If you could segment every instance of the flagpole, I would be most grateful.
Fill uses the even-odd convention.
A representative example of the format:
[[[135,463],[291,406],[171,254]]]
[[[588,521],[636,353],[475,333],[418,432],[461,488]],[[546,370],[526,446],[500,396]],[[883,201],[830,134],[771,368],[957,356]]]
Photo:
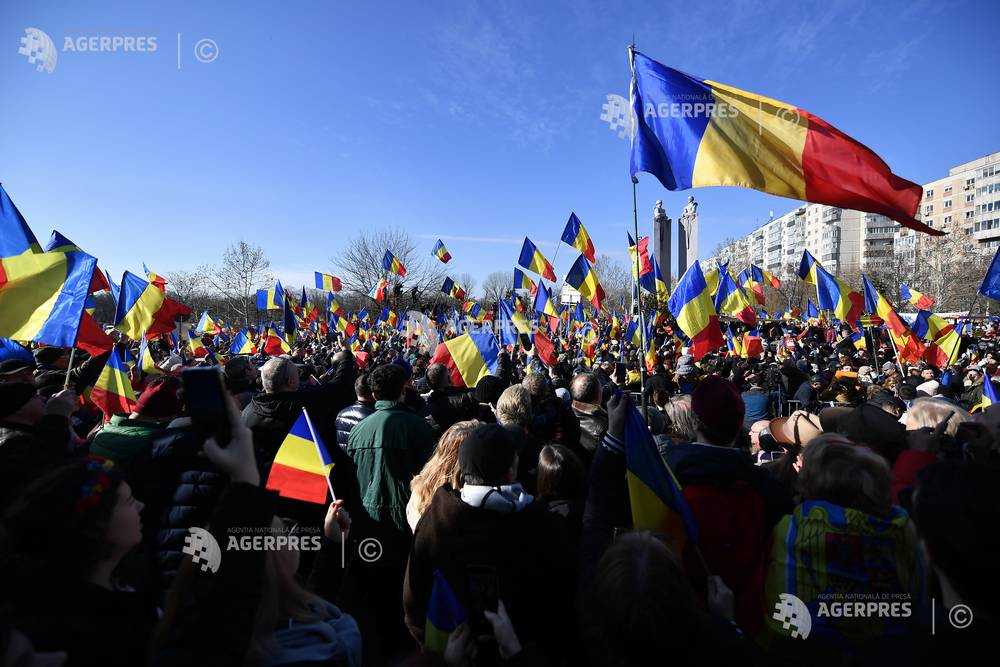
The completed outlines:
[[[959,343],[956,345],[948,359],[948,366],[951,366],[954,362],[954,358],[961,348],[962,334],[959,332]],[[970,321],[972,310],[978,300],[979,292],[978,289],[967,309],[966,322]]]
[[[638,355],[640,374],[640,386],[642,398],[643,419],[649,424],[648,411],[648,400],[646,388],[647,373],[645,363],[645,350],[648,344],[644,317],[641,299],[641,290],[638,284],[641,271],[639,245],[640,241],[638,225],[637,202],[637,186],[638,180],[636,176],[631,176],[633,196],[633,223],[635,235],[636,250],[635,255],[635,287],[638,299],[638,312],[640,332],[640,342],[641,348]],[[630,103],[636,87],[634,63],[635,46],[633,41],[628,48],[629,65],[632,77],[630,87]],[[638,123],[637,117],[634,122]]]
[[[71,352],[66,373],[64,383],[64,390],[69,387],[70,379],[70,374],[73,368],[76,349],[75,345],[71,348]]]

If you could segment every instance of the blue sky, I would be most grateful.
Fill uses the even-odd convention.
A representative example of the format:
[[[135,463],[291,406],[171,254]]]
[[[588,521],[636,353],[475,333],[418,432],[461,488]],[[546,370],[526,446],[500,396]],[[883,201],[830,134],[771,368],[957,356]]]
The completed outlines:
[[[40,238],[56,227],[115,273],[148,265],[164,274],[217,260],[225,246],[242,237],[264,247],[281,281],[294,286],[331,267],[331,257],[363,227],[400,226],[429,248],[441,236],[455,258],[450,271],[482,278],[491,271],[511,269],[524,234],[529,234],[552,260],[556,241],[571,209],[579,215],[601,251],[624,258],[624,228],[633,214],[626,145],[599,117],[607,93],[627,94],[626,46],[634,34],[639,49],[669,66],[796,104],[816,113],[874,149],[901,175],[919,183],[938,178],[951,166],[1000,149],[1000,48],[997,41],[1000,4],[991,0],[956,2],[753,2],[695,3],[475,2],[377,3],[319,2],[261,3],[8,2],[0,5],[0,76],[6,114],[0,129],[0,179]],[[671,193],[646,174],[639,183],[640,220],[646,227],[656,198],[674,218],[690,193],[700,201],[702,256],[709,256],[720,239],[744,234],[769,215],[795,207],[791,201],[739,189],[711,188]],[[155,35],[154,53],[64,53],[64,36]],[[39,73],[17,49],[27,27],[45,30],[59,49],[57,69]],[[204,38],[215,40],[220,54],[210,64],[197,61],[193,47]],[[556,272],[565,273],[575,256],[563,245]]]

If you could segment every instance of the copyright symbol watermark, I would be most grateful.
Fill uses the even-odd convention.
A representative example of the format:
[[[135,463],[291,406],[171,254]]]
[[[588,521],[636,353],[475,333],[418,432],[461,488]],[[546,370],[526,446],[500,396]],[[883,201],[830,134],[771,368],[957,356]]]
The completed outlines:
[[[358,544],[358,551],[360,558],[366,562],[371,563],[381,559],[383,549],[381,543],[376,538],[366,538]]]
[[[801,123],[801,115],[797,109],[785,108],[779,108],[775,111],[775,115],[781,120],[798,125]]]
[[[219,56],[221,52],[217,44],[214,40],[207,38],[203,38],[196,43],[194,47],[194,54],[196,59],[203,63],[210,63],[216,60]]]
[[[968,627],[972,624],[974,616],[970,607],[964,604],[959,604],[950,608],[948,614],[949,623],[956,629],[964,629]]]

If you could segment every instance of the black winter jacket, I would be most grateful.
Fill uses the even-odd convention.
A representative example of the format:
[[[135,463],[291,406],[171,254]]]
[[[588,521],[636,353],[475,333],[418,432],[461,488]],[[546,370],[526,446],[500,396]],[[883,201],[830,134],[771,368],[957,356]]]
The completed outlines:
[[[340,411],[336,416],[335,423],[337,444],[342,448],[346,448],[349,436],[351,431],[355,425],[374,412],[374,402],[364,402],[358,401]]]

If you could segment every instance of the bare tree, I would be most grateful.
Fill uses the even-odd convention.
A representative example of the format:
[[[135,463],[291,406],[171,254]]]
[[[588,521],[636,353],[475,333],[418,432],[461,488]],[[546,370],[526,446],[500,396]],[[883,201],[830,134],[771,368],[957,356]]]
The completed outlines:
[[[386,249],[390,250],[403,264],[408,272],[403,279],[389,273],[388,277],[394,290],[397,285],[401,288],[395,298],[397,307],[403,305],[398,301],[418,300],[421,293],[426,295],[439,292],[445,277],[443,270],[427,249],[419,248],[406,231],[398,228],[389,228],[376,230],[366,229],[347,242],[341,252],[330,260],[338,269],[344,285],[344,293],[353,294],[360,298],[370,293],[380,279],[387,276],[382,262]],[[405,285],[407,292],[401,291]]]
[[[225,305],[234,316],[247,324],[256,316],[256,291],[271,285],[273,278],[269,271],[270,264],[262,248],[240,240],[225,250],[220,264],[217,268],[203,267],[197,270],[204,275],[207,283],[217,294],[225,299]]]
[[[477,285],[477,282],[471,274],[467,273],[463,273],[458,276],[457,280],[465,290],[467,294],[471,297],[474,290]]]
[[[597,257],[594,267],[606,295],[606,303],[612,308],[616,307],[624,296],[627,302],[630,297],[631,287],[631,274],[625,263],[616,260],[603,253]]]
[[[496,303],[506,296],[509,291],[513,289],[513,278],[511,272],[507,271],[497,271],[489,274],[482,283],[483,299],[487,304],[492,304]]]
[[[203,309],[204,303],[211,298],[206,289],[209,284],[207,275],[202,268],[194,271],[174,270],[167,273],[169,280],[166,290],[168,296],[196,310]]]

